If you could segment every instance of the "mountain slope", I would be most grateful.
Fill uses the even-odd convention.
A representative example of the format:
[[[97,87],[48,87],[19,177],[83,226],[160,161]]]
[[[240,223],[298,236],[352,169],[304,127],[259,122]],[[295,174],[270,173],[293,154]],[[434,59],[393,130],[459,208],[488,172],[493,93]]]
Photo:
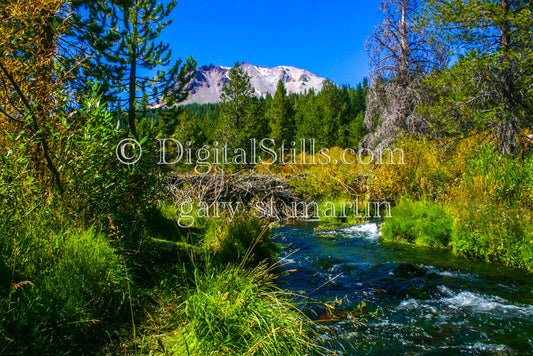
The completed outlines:
[[[250,76],[252,85],[255,89],[257,96],[264,97],[269,93],[273,96],[276,90],[277,82],[281,79],[284,83],[288,93],[302,93],[306,91],[313,90],[317,92],[321,90],[325,79],[315,75],[306,70],[296,68],[289,66],[279,66],[271,68],[256,66],[245,62],[240,65]],[[192,89],[188,98],[183,104],[196,103],[215,103],[219,102],[223,86],[229,82],[229,67],[218,67],[212,65],[199,67],[196,76],[191,82]]]

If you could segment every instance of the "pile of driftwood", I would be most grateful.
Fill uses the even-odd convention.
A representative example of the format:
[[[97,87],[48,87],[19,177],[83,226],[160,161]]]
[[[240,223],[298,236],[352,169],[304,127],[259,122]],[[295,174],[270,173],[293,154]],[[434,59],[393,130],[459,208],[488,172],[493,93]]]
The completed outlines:
[[[290,186],[287,180],[276,176],[259,174],[255,172],[250,172],[231,174],[226,174],[222,171],[214,174],[204,175],[185,174],[181,175],[173,175],[166,177],[165,187],[163,193],[163,198],[171,204],[181,204],[185,202],[203,202],[211,205],[215,203],[225,204],[238,203],[245,209],[255,209],[257,214],[265,213],[264,217],[278,220],[290,219],[295,217],[294,206],[303,201]]]

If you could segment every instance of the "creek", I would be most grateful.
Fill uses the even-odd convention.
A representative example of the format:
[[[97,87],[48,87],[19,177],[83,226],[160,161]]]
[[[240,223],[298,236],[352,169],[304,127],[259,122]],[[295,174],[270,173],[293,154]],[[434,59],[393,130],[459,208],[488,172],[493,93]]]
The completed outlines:
[[[342,228],[326,229],[322,223],[309,221],[283,225],[273,230],[273,239],[281,245],[282,272],[278,285],[285,291],[294,293],[304,312],[318,322],[318,342],[344,355],[533,355],[533,273],[478,261],[469,261],[442,250],[381,242],[378,225],[371,223]],[[362,301],[367,305],[363,308],[358,308]],[[323,308],[325,302],[332,308]]]

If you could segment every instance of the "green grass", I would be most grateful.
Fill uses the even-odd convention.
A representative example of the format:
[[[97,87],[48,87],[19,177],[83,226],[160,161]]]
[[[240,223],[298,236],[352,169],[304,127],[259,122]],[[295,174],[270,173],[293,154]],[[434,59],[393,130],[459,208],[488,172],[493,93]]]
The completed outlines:
[[[76,227],[66,216],[47,208],[37,209],[23,219],[14,219],[0,229],[0,354],[40,355],[111,353],[130,352],[134,354],[172,353],[178,355],[194,354],[273,355],[304,355],[312,346],[310,339],[310,320],[298,311],[293,301],[275,287],[269,266],[275,259],[277,247],[271,240],[269,225],[262,220],[240,216],[229,222],[221,219],[205,221],[203,226],[186,229],[179,228],[173,220],[176,210],[166,206],[160,212],[152,209],[146,213],[145,231],[137,250],[121,249],[120,233],[101,234],[96,228]],[[166,327],[157,337],[153,335],[152,315],[160,315],[159,324]]]
[[[341,199],[328,199],[320,202],[318,208],[318,215],[321,221],[327,222],[327,223],[352,225],[363,223],[367,214],[365,209],[366,205],[361,203],[357,209],[355,206],[355,200]]]
[[[214,219],[209,222],[206,229],[204,237],[203,246],[213,257],[219,264],[226,264],[231,262],[239,264],[242,260],[247,266],[255,266],[262,262],[266,262],[270,263],[274,262],[278,248],[271,239],[270,228],[269,224],[263,220],[244,215],[236,217],[229,222],[219,219]]]
[[[452,196],[451,203],[454,209],[455,223],[452,238],[453,252],[466,257],[480,259],[490,262],[494,262],[525,269],[533,270],[533,232],[531,228],[533,221],[533,156],[531,152],[523,157],[500,156],[494,149],[489,144],[469,160],[456,193]]]
[[[479,148],[466,162],[465,169],[446,199],[446,208],[440,204],[428,201],[414,201],[404,198],[392,210],[393,219],[387,219],[382,229],[383,240],[446,248],[451,248],[455,254],[470,258],[488,261],[525,269],[533,270],[533,232],[531,228],[533,221],[533,153],[522,157],[500,156],[490,144]]]
[[[161,339],[160,343],[166,354],[180,355],[305,355],[315,348],[310,338],[309,320],[296,308],[291,300],[274,285],[272,273],[264,265],[253,269],[246,269],[233,265],[224,267],[207,269],[202,272],[195,270],[194,283],[186,292],[186,300],[175,314],[176,326],[174,331]]]
[[[510,266],[533,270],[533,237],[531,212],[503,205],[495,205],[469,204],[463,207],[458,215],[452,237],[453,250],[456,254],[471,258],[481,259],[489,262],[495,262]]]
[[[74,229],[60,232],[55,232],[47,227],[37,223],[26,223],[28,234],[23,233],[10,237],[3,235],[0,239],[3,274],[0,278],[2,284],[0,306],[0,354],[60,354],[70,352],[79,353],[102,337],[105,325],[124,316],[125,281],[123,264],[105,237],[93,229],[85,230]]]
[[[150,284],[143,293],[150,296],[151,303],[145,303],[136,338],[130,334],[122,336],[121,340],[106,351],[112,353],[124,352],[146,354],[183,355],[304,355],[317,348],[312,341],[313,333],[311,320],[299,311],[291,296],[276,288],[274,270],[277,266],[273,263],[277,248],[270,238],[270,226],[261,220],[239,215],[230,222],[223,220],[208,220],[198,244],[174,243],[169,248],[177,252],[187,248],[189,255],[188,263],[181,256],[173,266],[160,264],[150,273],[159,275],[159,282]],[[158,241],[151,252],[159,251],[157,246],[168,241]],[[173,276],[164,276],[165,271]]]

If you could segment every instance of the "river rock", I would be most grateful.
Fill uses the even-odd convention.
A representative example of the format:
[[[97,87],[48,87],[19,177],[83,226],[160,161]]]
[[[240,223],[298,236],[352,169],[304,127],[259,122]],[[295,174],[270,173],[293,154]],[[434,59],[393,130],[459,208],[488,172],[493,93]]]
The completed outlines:
[[[381,280],[380,285],[380,289],[387,294],[402,299],[412,298],[424,300],[430,298],[434,295],[438,294],[436,287],[436,276],[428,275],[426,269],[416,266],[410,263],[401,263],[393,268],[389,275]]]
[[[425,276],[426,272],[426,270],[420,267],[414,265],[410,263],[401,263],[392,270],[392,273],[395,277],[405,279],[409,279],[417,277],[421,277]]]

